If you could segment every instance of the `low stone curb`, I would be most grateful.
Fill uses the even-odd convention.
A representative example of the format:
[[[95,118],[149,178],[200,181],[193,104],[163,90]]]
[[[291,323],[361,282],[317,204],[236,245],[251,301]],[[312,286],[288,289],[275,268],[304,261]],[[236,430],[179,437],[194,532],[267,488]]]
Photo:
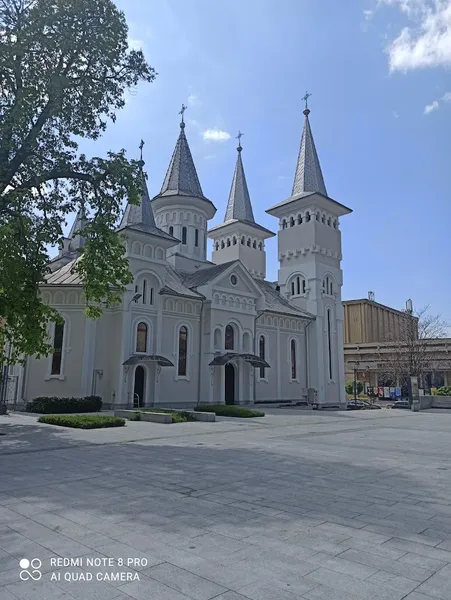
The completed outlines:
[[[114,416],[116,416],[128,419],[132,413],[139,412],[141,421],[153,422],[165,424],[172,424],[172,417],[170,413],[156,413],[141,411],[138,409],[131,410],[119,409],[114,410]],[[196,421],[215,422],[216,413],[192,411],[180,409],[169,409],[161,408],[161,410],[171,410],[175,412],[184,412],[190,414]]]

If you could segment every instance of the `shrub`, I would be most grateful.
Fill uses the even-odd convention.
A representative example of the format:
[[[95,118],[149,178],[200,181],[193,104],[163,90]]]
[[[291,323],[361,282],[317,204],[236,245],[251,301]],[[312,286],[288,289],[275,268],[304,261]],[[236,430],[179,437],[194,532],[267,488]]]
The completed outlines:
[[[194,417],[190,413],[181,411],[175,411],[168,409],[144,409],[143,413],[144,412],[156,413],[171,414],[172,416],[172,423],[176,423],[189,422],[195,421]]]
[[[30,412],[48,414],[61,414],[83,412],[96,412],[101,410],[102,404],[102,399],[98,396],[89,396],[80,398],[74,397],[67,398],[57,397],[38,397],[27,403],[25,411]]]
[[[441,386],[437,391],[437,395],[442,396],[451,396],[451,386]]]
[[[139,421],[141,420],[140,413],[137,411],[132,413],[128,416],[128,420],[133,421]]]
[[[114,427],[125,426],[125,419],[117,417],[100,415],[61,415],[55,414],[38,417],[38,422],[67,427],[86,429]]]
[[[265,416],[265,413],[260,411],[254,410],[244,407],[233,405],[200,405],[196,407],[195,406],[195,410],[203,412],[213,412],[217,414],[215,415],[222,416],[244,418],[262,417]]]
[[[345,386],[345,390],[348,395],[354,395],[354,381],[349,381]],[[356,381],[356,387],[358,396],[363,390],[363,383],[360,381]]]

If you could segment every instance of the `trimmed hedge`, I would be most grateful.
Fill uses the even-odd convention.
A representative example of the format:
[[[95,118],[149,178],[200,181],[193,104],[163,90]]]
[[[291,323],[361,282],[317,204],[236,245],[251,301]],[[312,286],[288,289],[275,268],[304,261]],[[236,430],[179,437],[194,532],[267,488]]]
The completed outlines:
[[[248,408],[235,405],[199,405],[193,410],[204,412],[214,412],[216,415],[230,417],[245,418],[264,417],[265,413],[264,412],[248,409]]]
[[[172,417],[172,423],[176,423],[191,422],[196,420],[190,413],[181,411],[175,411],[168,409],[143,409],[142,412],[157,413],[170,414]]]
[[[88,429],[114,427],[120,427],[125,425],[125,419],[118,417],[99,415],[59,415],[48,415],[39,417],[38,422],[66,427]]]
[[[441,386],[437,391],[437,395],[440,396],[451,396],[451,386]]]
[[[60,397],[38,397],[27,403],[26,410],[28,412],[48,414],[62,414],[82,412],[96,412],[101,410],[102,406],[102,399],[98,396],[89,396],[85,397],[70,397],[66,398]]]

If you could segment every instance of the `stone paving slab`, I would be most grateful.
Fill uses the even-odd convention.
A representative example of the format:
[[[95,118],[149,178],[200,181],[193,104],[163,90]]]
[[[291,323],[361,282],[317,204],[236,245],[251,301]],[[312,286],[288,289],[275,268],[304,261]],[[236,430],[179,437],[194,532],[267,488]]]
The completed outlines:
[[[8,600],[342,600],[450,600],[451,591],[451,413],[397,413],[388,410],[360,413],[321,413],[306,410],[265,408],[268,416],[257,421],[219,418],[214,424],[200,422],[171,425],[131,422],[121,429],[81,431],[37,424],[36,417],[17,413],[0,419],[0,495],[0,600]],[[19,559],[41,559],[40,579],[20,581]],[[64,558],[76,562],[71,565],[51,564]],[[92,566],[93,559],[107,562]]]

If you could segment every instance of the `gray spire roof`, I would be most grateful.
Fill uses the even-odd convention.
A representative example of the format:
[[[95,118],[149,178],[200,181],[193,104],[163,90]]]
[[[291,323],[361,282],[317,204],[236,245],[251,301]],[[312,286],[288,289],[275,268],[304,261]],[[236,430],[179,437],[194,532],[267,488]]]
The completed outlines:
[[[297,165],[294,183],[292,192],[292,196],[305,192],[313,193],[318,192],[326,196],[327,193],[311,129],[308,116],[310,111],[307,107],[304,111],[305,119]]]
[[[224,221],[228,221],[232,219],[254,223],[255,221],[245,175],[241,155],[241,144],[237,147],[238,155],[232,183],[225,215]]]
[[[160,193],[160,195],[184,195],[205,198],[199,181],[194,163],[184,130],[186,124],[182,121],[180,124],[180,132]]]
[[[69,246],[69,251],[74,252],[80,250],[84,247],[85,243],[85,238],[79,232],[83,231],[87,221],[84,209],[82,208],[78,210],[78,211],[68,237],[70,239]]]
[[[136,229],[159,237],[163,237],[170,240],[178,241],[177,239],[157,227],[155,222],[145,174],[142,171],[142,178],[143,192],[139,204],[133,204],[127,203],[126,209],[119,226],[119,230],[126,228]]]

